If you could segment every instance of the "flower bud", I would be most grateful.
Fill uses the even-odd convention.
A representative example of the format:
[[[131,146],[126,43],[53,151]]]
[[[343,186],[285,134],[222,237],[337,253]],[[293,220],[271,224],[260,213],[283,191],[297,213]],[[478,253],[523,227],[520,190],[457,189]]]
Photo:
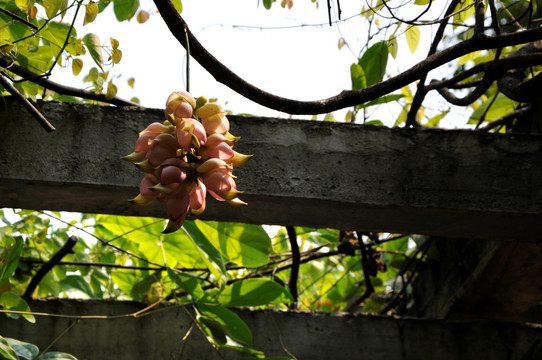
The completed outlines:
[[[192,117],[193,111],[196,107],[196,101],[192,95],[185,91],[177,91],[172,93],[171,93],[166,102],[165,114],[167,118],[169,114],[173,114],[177,118],[188,118]]]

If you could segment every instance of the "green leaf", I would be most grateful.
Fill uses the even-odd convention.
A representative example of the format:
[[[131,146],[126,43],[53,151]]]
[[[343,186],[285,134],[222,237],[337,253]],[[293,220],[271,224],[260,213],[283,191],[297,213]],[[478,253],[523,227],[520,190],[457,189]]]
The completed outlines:
[[[2,283],[10,278],[17,268],[24,244],[24,241],[22,237],[18,236],[17,237],[5,236],[2,240],[3,244],[8,244],[8,248],[4,249],[0,256],[0,283]]]
[[[478,58],[482,52],[483,51],[474,51],[476,52],[469,53],[464,55],[459,58],[457,64],[461,66],[461,65],[465,65],[468,62],[472,60],[474,60]]]
[[[381,82],[386,72],[387,63],[389,54],[388,45],[388,41],[381,41],[370,47],[362,56],[358,63],[362,68],[366,77],[366,85],[367,87],[375,84]]]
[[[22,12],[26,12],[30,9],[34,2],[33,0],[15,0],[15,4]]]
[[[114,12],[116,17],[119,22],[131,19],[136,13],[139,6],[139,0],[114,0],[113,4],[114,8]]]
[[[37,360],[77,360],[77,358],[67,353],[59,352],[47,352],[39,357]]]
[[[171,0],[172,3],[179,14],[182,13],[183,8],[181,0]]]
[[[217,305],[197,304],[197,309],[206,316],[215,320],[222,325],[233,339],[251,346],[253,338],[250,329],[242,319],[235,313],[223,306]]]
[[[236,282],[226,287],[219,295],[218,300],[222,305],[229,306],[261,306],[269,304],[288,303],[292,302],[293,299],[287,289],[284,288],[275,282],[270,280],[260,279],[248,279]]]
[[[15,290],[4,292],[0,297],[0,305],[6,310],[23,311],[27,312],[31,311],[30,307],[25,300],[18,295]],[[31,323],[35,323],[35,316],[28,314],[23,314],[22,316]],[[18,319],[21,314],[10,313],[6,313],[7,316],[14,319]]]
[[[398,51],[398,43],[395,35],[393,33],[388,40],[388,48],[390,53],[394,59],[396,59]]]
[[[103,71],[103,60],[101,43],[99,37],[95,34],[89,33],[82,38],[83,42],[87,48],[92,58],[100,69]]]
[[[52,19],[58,12],[61,8],[62,6],[63,0],[43,0],[43,5],[46,11],[46,14],[48,19]]]
[[[197,320],[204,329],[209,337],[213,340],[213,342],[220,346],[226,345],[227,341],[226,335],[222,326],[216,320],[203,316],[198,316]]]
[[[518,103],[514,101],[502,94],[499,94],[495,100],[496,101],[487,100],[472,113],[470,118],[468,122],[470,124],[474,124],[478,123],[479,119],[485,114],[485,121],[492,121],[498,119],[506,114],[515,110]]]
[[[0,355],[2,355],[5,359],[14,360],[18,360],[19,358],[14,350],[10,345],[7,339],[1,336],[0,337]]]
[[[39,353],[39,349],[36,345],[10,338],[5,338],[11,347],[16,353],[20,357],[31,360],[36,358]]]
[[[68,289],[78,290],[86,294],[90,297],[94,297],[94,294],[90,286],[86,280],[82,277],[78,275],[67,275],[66,278],[60,281],[60,284],[63,288]]]
[[[77,76],[81,71],[83,67],[83,61],[80,59],[73,59],[72,64],[72,71],[73,75]]]
[[[114,98],[116,95],[118,90],[116,85],[111,81],[109,81],[108,84],[106,94],[106,99],[110,100]]]
[[[275,0],[263,0],[263,4],[265,8],[265,9],[269,10],[271,8],[272,4],[272,2]]]
[[[418,46],[420,41],[421,33],[418,27],[416,26],[409,26],[406,31],[406,38],[409,49],[410,50],[412,54],[414,54]]]
[[[224,262],[221,254],[212,244],[202,231],[197,226],[194,221],[185,221],[182,228],[183,230],[197,247],[200,251],[201,257],[210,271],[216,278],[220,282],[222,282],[226,272]]]
[[[358,90],[363,89],[367,87],[367,82],[364,70],[361,65],[355,63],[351,65],[350,69],[352,85],[352,89],[354,90]]]
[[[433,127],[435,127],[439,126],[440,121],[446,116],[447,116],[450,111],[450,109],[447,110],[430,118],[425,125],[428,126]]]
[[[246,224],[194,220],[194,224],[217,250],[228,259],[242,266],[251,267],[257,267],[262,266],[268,263],[269,259],[268,255],[271,250],[271,241],[267,233],[262,226]]]
[[[172,269],[168,267],[167,269],[168,275],[179,287],[191,295],[194,299],[198,300],[202,298],[205,294],[201,286],[201,281],[197,278],[187,274],[179,273],[175,273]]]

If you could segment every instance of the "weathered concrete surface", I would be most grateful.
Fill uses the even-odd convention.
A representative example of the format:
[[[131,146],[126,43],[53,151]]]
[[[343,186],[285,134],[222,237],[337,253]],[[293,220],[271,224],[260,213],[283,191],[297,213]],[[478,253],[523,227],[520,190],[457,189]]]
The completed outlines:
[[[540,240],[542,228],[542,136],[490,134],[466,131],[396,129],[324,122],[231,117],[232,132],[243,137],[236,147],[239,152],[256,154],[254,159],[235,170],[239,189],[246,191],[242,197],[250,206],[237,209],[211,200],[202,218],[250,223],[291,225],[438,235],[451,237]],[[0,137],[0,207],[30,208],[130,215],[164,216],[164,209],[159,205],[142,208],[131,206],[126,200],[136,195],[141,174],[132,165],[119,160],[120,156],[131,152],[139,131],[151,122],[162,120],[162,111],[49,103],[39,105],[42,112],[59,130],[47,135],[18,104],[6,100],[0,107],[2,130]]]
[[[538,359],[542,357],[542,350],[539,346],[542,335],[542,326],[492,322],[452,322],[352,315],[296,313],[290,312],[239,310],[239,314],[245,321],[253,333],[255,348],[264,352],[268,356],[294,356],[298,359],[329,359],[416,360],[423,359],[456,360],[483,359],[502,360]],[[125,359],[167,360],[210,359],[236,359],[242,357],[242,353],[222,349],[219,357],[195,327],[185,341],[181,340],[190,329],[191,321],[185,311],[179,308],[171,308],[138,319],[128,318],[109,320],[83,320],[72,328],[53,348],[71,353],[82,360]],[[22,320],[6,319],[3,314],[0,320],[0,335],[34,343],[43,349],[69,326],[73,320],[39,316],[35,325]],[[134,302],[99,302],[57,301],[34,301],[29,304],[34,311],[78,315],[115,315],[134,313],[145,306]]]
[[[433,318],[460,319],[486,319],[506,321],[517,321],[536,303],[542,301],[542,243],[526,242],[506,242],[437,238],[433,240],[430,256],[431,260],[421,270],[413,285],[416,302],[411,315]]]

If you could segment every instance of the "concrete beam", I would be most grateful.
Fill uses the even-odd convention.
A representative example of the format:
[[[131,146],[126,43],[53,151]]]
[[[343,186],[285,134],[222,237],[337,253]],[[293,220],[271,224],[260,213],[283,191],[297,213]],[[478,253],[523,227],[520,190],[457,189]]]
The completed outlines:
[[[485,358],[495,360],[517,360],[538,359],[542,358],[542,327],[538,325],[525,325],[497,322],[469,322],[411,319],[373,316],[320,313],[302,313],[279,311],[260,311],[238,310],[239,316],[247,323],[254,336],[253,346],[268,356],[289,356],[298,359],[368,359],[377,360],[460,359],[465,360]],[[209,345],[197,328],[193,328],[189,335],[185,338],[192,324],[191,319],[182,308],[163,306],[159,311],[140,318],[126,317],[114,319],[104,319],[82,320],[54,344],[52,350],[65,351],[83,360],[122,359],[239,359],[243,354],[223,348],[219,354]],[[0,320],[0,335],[33,343],[43,350],[71,324],[73,320],[41,315],[33,325],[22,319],[16,320],[4,318]],[[31,301],[30,306],[34,311],[52,314],[77,315],[112,315],[131,314],[143,309],[146,305],[134,302],[53,300],[49,301]]]
[[[247,223],[293,225],[436,235],[454,237],[539,240],[542,228],[542,136],[491,134],[477,132],[388,128],[337,123],[231,116],[232,133],[243,137],[237,147],[239,152],[256,154],[249,163],[235,169],[239,189],[246,191],[242,198],[250,204],[246,207],[235,208],[211,200],[202,218]],[[59,129],[48,135],[17,103],[7,100],[0,107],[2,130],[0,137],[0,207],[60,210],[142,216],[164,216],[164,209],[159,205],[143,208],[131,206],[126,200],[136,195],[141,174],[131,165],[120,160],[120,156],[130,153],[139,131],[151,122],[162,120],[162,111],[52,103],[39,104],[41,111]]]

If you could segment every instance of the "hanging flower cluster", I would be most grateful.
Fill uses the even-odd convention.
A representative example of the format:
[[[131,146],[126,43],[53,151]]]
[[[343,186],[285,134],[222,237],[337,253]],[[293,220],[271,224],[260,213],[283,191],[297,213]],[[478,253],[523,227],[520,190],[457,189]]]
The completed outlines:
[[[253,156],[241,154],[233,150],[233,146],[240,139],[229,133],[230,125],[225,113],[219,104],[209,102],[203,97],[196,99],[186,91],[176,91],[167,98],[165,113],[167,121],[153,123],[140,133],[133,153],[122,158],[133,163],[142,171],[146,173],[140,184],[140,194],[130,201],[134,204],[144,206],[157,200],[166,202],[166,211],[169,221],[163,233],[174,232],[180,228],[188,214],[196,216],[202,213],[205,208],[207,192],[220,201],[224,201],[236,206],[247,205],[237,197],[241,192],[237,190],[232,172],[234,166],[244,164]]]

